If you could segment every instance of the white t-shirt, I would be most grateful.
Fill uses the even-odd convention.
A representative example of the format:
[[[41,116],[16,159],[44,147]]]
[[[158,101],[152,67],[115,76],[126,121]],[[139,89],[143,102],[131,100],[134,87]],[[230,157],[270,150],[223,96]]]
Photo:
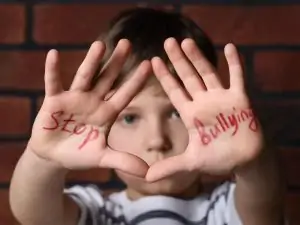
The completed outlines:
[[[101,191],[95,186],[74,186],[64,191],[78,204],[81,209],[81,215],[78,225],[243,225],[236,211],[234,203],[234,194],[235,184],[227,182],[218,187],[209,195],[200,195],[192,199],[187,200],[166,196],[156,195],[158,196],[149,196],[141,198],[135,201],[131,201],[127,196],[125,191],[114,193],[106,197],[103,196]]]

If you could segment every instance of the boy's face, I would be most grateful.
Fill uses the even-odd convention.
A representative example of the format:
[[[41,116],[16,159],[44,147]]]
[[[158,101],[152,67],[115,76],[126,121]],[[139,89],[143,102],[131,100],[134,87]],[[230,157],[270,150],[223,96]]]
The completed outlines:
[[[188,132],[179,115],[161,87],[158,83],[146,85],[144,89],[139,93],[136,96],[124,110],[119,115],[112,127],[108,137],[108,145],[114,149],[128,152],[137,156],[144,160],[150,166],[154,163],[165,158],[180,154],[184,152],[188,143]],[[128,188],[147,195],[152,194],[166,194],[175,195],[180,194],[192,185],[198,177],[197,173],[182,174],[177,174],[169,178],[153,183],[146,183],[145,181],[117,171],[118,176],[127,184]]]

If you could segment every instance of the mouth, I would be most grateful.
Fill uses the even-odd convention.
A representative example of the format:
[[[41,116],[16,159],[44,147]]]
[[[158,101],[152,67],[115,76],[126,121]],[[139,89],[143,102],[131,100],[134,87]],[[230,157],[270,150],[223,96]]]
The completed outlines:
[[[166,159],[167,158],[172,157],[172,155],[167,155],[160,152],[156,152],[156,153],[152,155],[150,159],[148,158],[149,159],[145,159],[141,158],[149,165],[147,166],[152,166],[154,164],[158,162]]]

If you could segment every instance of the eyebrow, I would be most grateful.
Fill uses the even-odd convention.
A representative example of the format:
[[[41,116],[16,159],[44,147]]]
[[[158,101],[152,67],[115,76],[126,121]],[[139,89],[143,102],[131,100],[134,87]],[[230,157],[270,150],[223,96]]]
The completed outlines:
[[[143,109],[144,107],[132,105],[133,106],[129,106],[123,109],[123,111],[124,113],[129,112],[139,112],[143,111]],[[171,109],[176,109],[174,105],[169,101],[169,102],[165,104],[167,105],[163,105],[162,109],[166,110]]]
[[[134,106],[128,106],[124,108],[123,111],[140,111],[140,107]]]

